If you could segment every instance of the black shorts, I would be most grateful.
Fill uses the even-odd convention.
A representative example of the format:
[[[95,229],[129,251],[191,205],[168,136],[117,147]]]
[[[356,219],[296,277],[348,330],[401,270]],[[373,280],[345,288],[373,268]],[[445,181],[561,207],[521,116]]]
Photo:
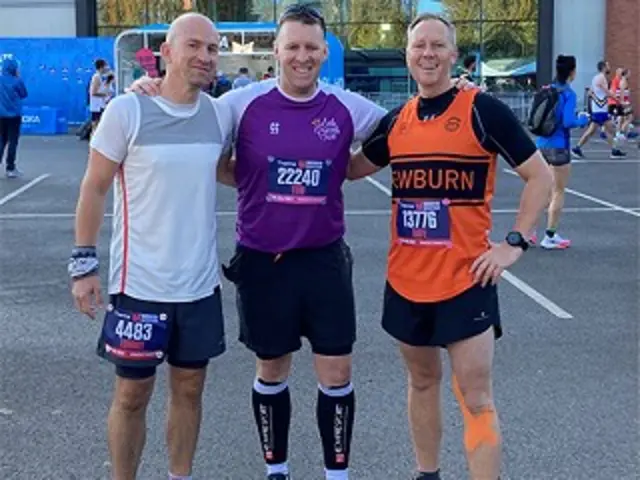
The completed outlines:
[[[91,114],[91,118],[92,122],[99,122],[101,118],[103,111],[97,112],[93,112],[92,110]]]
[[[226,347],[220,287],[217,287],[212,295],[192,302],[178,303],[167,303],[143,301],[121,294],[110,296],[98,343],[97,354],[115,364],[118,375],[131,378],[143,378],[154,374],[155,368],[166,360],[172,366],[187,368],[204,368],[210,359],[225,353]]]
[[[608,112],[612,117],[616,117],[623,116],[624,114],[624,110],[623,106],[619,104],[614,104],[616,105],[609,105],[608,108]]]
[[[319,248],[295,250],[279,255],[261,252],[239,245],[228,267],[223,267],[224,275],[237,286],[237,304],[240,327],[239,340],[262,359],[275,359],[298,350],[302,347],[301,338],[306,336],[314,353],[329,356],[337,356],[351,354],[356,337],[356,316],[352,276],[353,260],[349,246],[341,239],[329,245]]]
[[[500,338],[502,334],[498,300],[497,287],[490,285],[484,288],[477,284],[451,299],[432,303],[417,303],[404,298],[387,283],[385,287],[382,325],[383,329],[397,340],[412,346],[445,347],[456,342],[476,336],[493,326],[496,338]]]
[[[547,149],[542,149],[542,153],[547,163],[553,166],[561,166],[566,165],[571,163],[571,155],[569,149],[553,148]]]

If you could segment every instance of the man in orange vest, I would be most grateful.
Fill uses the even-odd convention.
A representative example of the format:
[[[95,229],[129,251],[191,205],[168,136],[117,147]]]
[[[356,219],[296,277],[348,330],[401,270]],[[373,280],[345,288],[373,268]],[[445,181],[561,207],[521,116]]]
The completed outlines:
[[[501,435],[492,392],[492,365],[495,339],[502,336],[496,285],[503,271],[515,263],[528,247],[525,235],[536,223],[549,198],[552,182],[550,170],[533,142],[508,107],[497,99],[476,89],[459,90],[450,86],[451,69],[458,58],[453,24],[438,16],[424,13],[412,22],[408,31],[407,61],[409,69],[419,88],[419,94],[404,105],[389,112],[350,163],[349,179],[363,178],[391,164],[392,174],[391,240],[382,320],[383,328],[398,341],[409,372],[409,417],[419,473],[416,478],[423,480],[438,480],[440,476],[439,454],[441,438],[440,386],[442,375],[440,348],[446,348],[452,364],[455,391],[464,419],[464,441],[471,478],[477,480],[499,479],[501,458]],[[526,181],[514,226],[502,242],[492,245],[488,236],[492,225],[491,203],[493,198],[498,154]]]

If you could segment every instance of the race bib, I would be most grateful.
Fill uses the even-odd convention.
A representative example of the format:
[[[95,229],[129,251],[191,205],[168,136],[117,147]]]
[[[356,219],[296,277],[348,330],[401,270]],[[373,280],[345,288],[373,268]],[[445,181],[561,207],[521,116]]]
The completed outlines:
[[[167,313],[141,313],[122,310],[109,305],[105,318],[103,334],[105,354],[123,363],[128,363],[134,365],[158,364],[164,357],[169,341],[169,325]]]
[[[404,200],[398,201],[397,218],[397,238],[400,243],[422,246],[435,245],[451,245],[449,206],[449,199],[436,201],[410,201]]]
[[[312,205],[325,204],[327,199],[329,173],[331,164],[331,160],[286,160],[273,157],[269,157],[269,178],[268,191],[266,200],[270,202],[289,204]]]

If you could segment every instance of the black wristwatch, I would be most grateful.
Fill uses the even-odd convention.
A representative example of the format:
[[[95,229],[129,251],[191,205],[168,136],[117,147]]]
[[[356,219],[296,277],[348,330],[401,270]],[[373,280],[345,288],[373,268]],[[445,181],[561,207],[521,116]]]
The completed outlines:
[[[514,247],[520,247],[523,251],[527,251],[529,247],[529,243],[523,236],[520,232],[512,231],[507,234],[506,239],[507,244]]]

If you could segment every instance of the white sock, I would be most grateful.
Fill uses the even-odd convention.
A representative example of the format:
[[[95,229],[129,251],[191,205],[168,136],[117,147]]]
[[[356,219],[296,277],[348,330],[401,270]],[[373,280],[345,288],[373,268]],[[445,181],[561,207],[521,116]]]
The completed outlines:
[[[340,470],[329,470],[325,469],[326,480],[348,480],[349,478],[348,473],[348,469]]]
[[[169,473],[169,480],[192,480],[192,476],[183,476],[175,475],[171,473]]]
[[[285,474],[285,475],[289,473],[288,464],[287,462],[283,463],[270,465],[272,464],[267,464],[267,475],[276,474]]]

